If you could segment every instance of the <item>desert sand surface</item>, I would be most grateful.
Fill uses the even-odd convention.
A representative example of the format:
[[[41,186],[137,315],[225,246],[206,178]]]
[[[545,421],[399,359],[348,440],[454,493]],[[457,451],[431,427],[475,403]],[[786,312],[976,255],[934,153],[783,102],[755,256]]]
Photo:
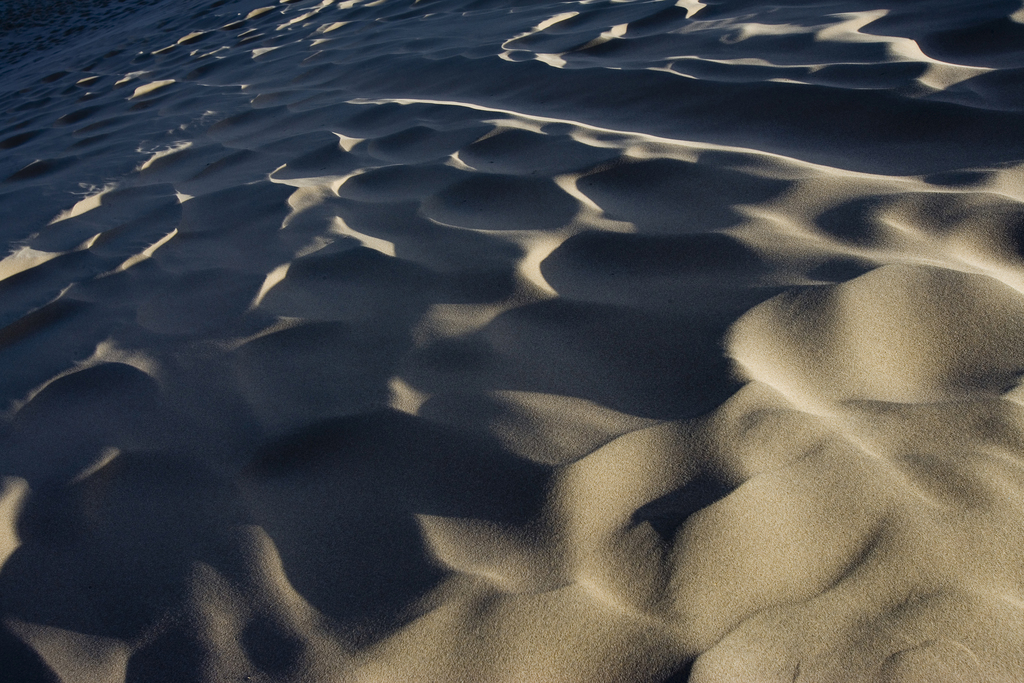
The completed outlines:
[[[1022,0],[281,0],[5,0],[0,6],[0,595],[0,683],[685,683],[1018,683],[1024,679],[1024,10]]]

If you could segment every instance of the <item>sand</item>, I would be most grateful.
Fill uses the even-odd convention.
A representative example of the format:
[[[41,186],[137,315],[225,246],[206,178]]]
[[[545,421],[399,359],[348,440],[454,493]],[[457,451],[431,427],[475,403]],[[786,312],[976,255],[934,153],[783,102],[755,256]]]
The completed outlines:
[[[382,682],[916,683],[1024,681],[1024,5],[1018,0],[825,0],[813,3],[748,0],[126,0],[122,2],[6,0],[0,13],[0,431],[0,681],[61,683]]]

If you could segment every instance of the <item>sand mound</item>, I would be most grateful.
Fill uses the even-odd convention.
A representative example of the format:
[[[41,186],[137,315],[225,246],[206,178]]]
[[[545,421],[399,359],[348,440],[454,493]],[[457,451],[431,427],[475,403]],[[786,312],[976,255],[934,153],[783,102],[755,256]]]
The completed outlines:
[[[737,322],[729,342],[730,352],[751,376],[799,400],[814,394],[829,401],[867,400],[908,403],[948,400],[979,393],[998,395],[1013,388],[1024,365],[1024,303],[1020,293],[991,277],[926,266],[886,265],[845,283],[784,294],[753,309]]]

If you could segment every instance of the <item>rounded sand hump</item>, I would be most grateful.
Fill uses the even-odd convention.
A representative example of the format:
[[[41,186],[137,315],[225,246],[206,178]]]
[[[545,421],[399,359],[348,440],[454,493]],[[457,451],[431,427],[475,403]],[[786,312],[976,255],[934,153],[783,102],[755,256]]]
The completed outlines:
[[[385,682],[459,683],[1012,682],[1024,680],[1024,100],[1024,13],[1018,0],[973,3],[842,0],[784,5],[746,0],[246,0],[6,1],[0,13],[0,479],[0,683]]]

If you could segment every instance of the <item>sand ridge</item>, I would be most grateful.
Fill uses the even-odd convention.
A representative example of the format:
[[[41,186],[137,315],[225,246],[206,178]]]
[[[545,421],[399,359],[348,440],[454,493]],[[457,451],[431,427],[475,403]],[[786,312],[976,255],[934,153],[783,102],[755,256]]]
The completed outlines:
[[[0,275],[0,681],[438,681],[1015,681],[1024,678],[1024,465],[1024,269],[1024,160],[1020,2],[762,4],[755,1],[202,0],[138,3],[53,3],[53,18],[17,1],[4,7],[0,72],[0,230],[7,245]]]

